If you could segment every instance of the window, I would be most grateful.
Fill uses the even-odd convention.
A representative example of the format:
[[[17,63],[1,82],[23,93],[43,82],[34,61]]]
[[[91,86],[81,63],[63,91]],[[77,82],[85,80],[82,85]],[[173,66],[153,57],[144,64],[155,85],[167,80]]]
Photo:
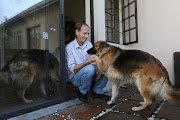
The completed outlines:
[[[16,40],[12,42],[12,48],[17,49],[22,49],[22,45],[23,39],[22,32],[17,32],[15,35],[15,39],[13,40]]]
[[[4,42],[4,49],[11,49],[11,42],[13,37],[13,33],[10,27],[8,26],[4,26],[6,27],[1,27],[1,33],[0,38],[3,45]]]
[[[129,44],[136,43],[138,42],[138,38],[137,19],[137,0],[106,0],[105,5],[105,12],[106,36],[106,41],[125,45]]]
[[[34,27],[30,29],[28,29],[28,48],[31,49],[40,49],[40,26],[35,26],[37,27]]]

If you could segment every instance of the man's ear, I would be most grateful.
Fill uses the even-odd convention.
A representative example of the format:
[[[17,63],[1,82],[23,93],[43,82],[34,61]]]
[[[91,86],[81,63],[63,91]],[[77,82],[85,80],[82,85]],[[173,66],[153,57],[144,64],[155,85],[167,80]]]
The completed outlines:
[[[106,47],[110,45],[106,42],[102,42],[99,44],[100,48],[102,47]]]
[[[76,28],[75,32],[76,36],[77,36],[79,32]]]

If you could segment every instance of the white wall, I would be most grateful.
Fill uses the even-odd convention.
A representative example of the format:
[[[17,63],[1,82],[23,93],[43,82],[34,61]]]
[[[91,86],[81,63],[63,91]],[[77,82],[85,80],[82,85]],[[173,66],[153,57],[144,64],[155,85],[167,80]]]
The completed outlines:
[[[136,44],[129,45],[123,46],[125,45],[119,45],[121,48],[126,49],[138,49],[146,51],[153,55],[160,60],[167,69],[169,73],[170,79],[170,80],[174,85],[174,67],[173,52],[175,52],[180,51],[180,12],[179,14],[180,8],[180,0],[137,0],[137,4],[138,24],[138,32],[139,42]],[[99,37],[94,36],[97,41]],[[96,25],[97,28],[98,24],[102,24],[98,22]],[[96,31],[101,32],[105,32],[103,31],[98,31],[99,27]],[[102,19],[103,16],[97,16]]]
[[[95,41],[101,40],[105,40],[105,3],[104,1],[106,0],[94,0],[94,35]]]

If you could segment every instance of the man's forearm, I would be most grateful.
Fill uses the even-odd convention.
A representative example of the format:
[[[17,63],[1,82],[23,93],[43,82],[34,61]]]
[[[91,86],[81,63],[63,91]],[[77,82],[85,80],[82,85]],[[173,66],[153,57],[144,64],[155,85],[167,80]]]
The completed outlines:
[[[76,73],[77,72],[84,67],[89,64],[93,62],[95,62],[95,60],[90,56],[87,61],[83,62],[85,63],[75,65],[74,68],[74,72]]]
[[[75,65],[74,68],[74,72],[76,73],[81,69],[90,63],[87,61],[83,62],[85,63]]]

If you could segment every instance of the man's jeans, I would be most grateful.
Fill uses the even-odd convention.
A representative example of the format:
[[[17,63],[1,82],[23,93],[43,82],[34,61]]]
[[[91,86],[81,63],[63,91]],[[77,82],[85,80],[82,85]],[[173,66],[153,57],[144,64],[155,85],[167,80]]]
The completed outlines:
[[[86,66],[76,73],[76,75],[70,80],[74,86],[78,87],[80,92],[84,94],[88,93],[86,92],[89,91],[91,86],[91,82],[96,79],[96,71],[94,66],[90,64],[91,65],[88,65]],[[107,82],[108,79],[102,74],[100,78],[100,79],[97,80],[93,89],[94,92],[99,94],[103,94],[103,88],[106,86]]]

